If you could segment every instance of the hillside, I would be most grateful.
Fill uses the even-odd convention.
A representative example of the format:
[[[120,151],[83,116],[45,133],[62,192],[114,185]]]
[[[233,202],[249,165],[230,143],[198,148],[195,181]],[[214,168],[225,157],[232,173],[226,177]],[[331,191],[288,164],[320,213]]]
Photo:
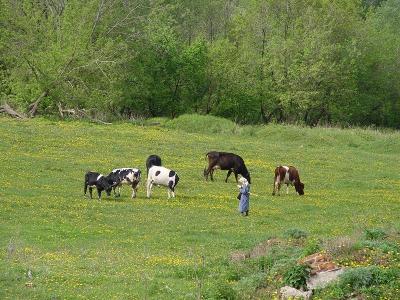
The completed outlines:
[[[183,116],[171,121],[160,118],[157,125],[150,126],[154,121],[105,125],[74,121],[61,122],[42,119],[23,121],[0,118],[0,247],[0,298],[74,299],[78,298],[193,299],[200,294],[206,297],[217,298],[216,283],[224,282],[226,288],[240,298],[251,297],[264,275],[247,276],[245,271],[229,262],[230,252],[246,250],[271,237],[283,237],[288,230],[297,229],[308,233],[309,239],[331,239],[360,234],[367,229],[378,229],[387,232],[399,233],[400,189],[400,133],[358,129],[316,128],[276,125],[253,127],[243,127],[211,117]],[[146,157],[154,153],[161,155],[164,165],[177,171],[181,179],[176,191],[177,199],[167,200],[167,190],[155,187],[152,199],[145,199],[145,179],[141,183],[137,199],[131,200],[128,188],[124,186],[121,198],[107,197],[100,201],[83,198],[83,177],[86,170],[94,170],[106,174],[115,167],[138,167],[144,170]],[[216,171],[215,182],[206,182],[203,177],[204,155],[211,150],[229,151],[242,155],[252,176],[252,191],[258,195],[250,198],[250,217],[244,218],[237,214],[237,188],[233,176],[224,184],[225,171]],[[299,168],[305,187],[305,197],[296,196],[292,187],[289,195],[271,197],[274,166],[288,163]],[[32,281],[26,275],[29,269],[33,275]]]

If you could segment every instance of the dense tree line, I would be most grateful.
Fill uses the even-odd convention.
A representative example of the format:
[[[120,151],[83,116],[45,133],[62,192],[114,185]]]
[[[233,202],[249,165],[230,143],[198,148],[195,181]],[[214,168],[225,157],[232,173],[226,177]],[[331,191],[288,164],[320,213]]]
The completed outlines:
[[[182,113],[193,112],[223,116],[242,123],[292,122],[313,125],[324,123],[368,125],[400,127],[400,0],[198,0],[86,0],[0,0],[0,98],[22,112],[35,104],[40,114],[58,114],[61,108],[77,108],[114,117],[159,116],[176,116]]]

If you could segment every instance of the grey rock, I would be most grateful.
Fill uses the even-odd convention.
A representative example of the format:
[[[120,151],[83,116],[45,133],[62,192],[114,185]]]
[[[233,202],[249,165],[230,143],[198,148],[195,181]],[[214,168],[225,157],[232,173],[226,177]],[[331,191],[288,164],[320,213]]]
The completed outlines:
[[[315,275],[311,276],[307,282],[307,287],[310,291],[311,290],[318,288],[323,288],[333,281],[337,280],[338,276],[344,272],[344,270],[342,269],[338,269],[336,270],[321,272],[320,272]]]
[[[280,295],[281,299],[303,299],[307,300],[311,298],[312,292],[313,291],[301,291],[292,287],[288,286],[285,286],[280,289]]]

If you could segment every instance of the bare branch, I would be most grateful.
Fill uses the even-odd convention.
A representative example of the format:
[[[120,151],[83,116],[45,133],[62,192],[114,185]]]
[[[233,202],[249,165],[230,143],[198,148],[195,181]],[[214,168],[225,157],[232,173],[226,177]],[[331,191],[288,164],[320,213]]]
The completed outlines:
[[[93,44],[93,38],[95,30],[100,20],[101,14],[102,9],[104,4],[104,0],[100,0],[99,6],[97,11],[95,19],[93,23],[92,29],[88,43],[88,45],[91,41]]]
[[[130,14],[136,10],[142,5],[140,4],[139,4],[130,10],[128,12],[125,17],[121,20],[116,22],[105,34],[105,36],[109,35],[111,32],[112,31],[118,26],[129,18]]]
[[[64,118],[65,114],[82,119],[85,118],[86,118],[92,122],[107,125],[111,125],[112,123],[107,122],[94,118],[90,117],[88,113],[85,109],[79,109],[77,108],[73,109],[69,109],[63,108],[61,103],[60,102],[57,104],[61,118]]]
[[[47,96],[48,92],[47,90],[43,92],[34,102],[29,105],[29,113],[30,117],[34,117],[37,111],[38,106],[41,100],[46,96]]]
[[[5,102],[3,105],[0,105],[0,113],[6,113],[13,117],[17,118],[18,119],[26,119],[26,116],[23,114],[18,112],[9,106],[8,103]]]

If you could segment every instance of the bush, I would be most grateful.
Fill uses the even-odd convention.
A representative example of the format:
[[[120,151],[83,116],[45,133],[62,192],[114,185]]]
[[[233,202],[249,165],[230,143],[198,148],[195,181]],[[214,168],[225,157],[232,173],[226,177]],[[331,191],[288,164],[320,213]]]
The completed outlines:
[[[321,250],[321,242],[317,239],[311,239],[307,240],[306,244],[303,250],[303,255],[306,256],[313,254]]]
[[[254,294],[255,291],[266,284],[266,275],[263,273],[256,273],[249,276],[242,278],[238,283],[237,289],[238,291],[238,297],[239,299],[248,298],[248,296]]]
[[[400,270],[396,269],[391,269],[385,270],[380,268],[376,266],[370,266],[366,267],[361,267],[349,270],[344,273],[340,276],[340,284],[345,286],[349,286],[355,289],[367,288],[376,285],[386,284],[396,280],[400,277]]]
[[[231,121],[223,118],[212,116],[207,115],[207,116],[202,115],[190,114],[186,114],[180,116],[177,118],[167,121],[164,126],[171,129],[177,129],[192,133],[217,133],[230,134],[237,133],[241,129],[238,125]]]
[[[308,236],[308,233],[300,229],[292,228],[294,229],[290,229],[286,230],[285,235],[290,238],[294,239],[298,239],[305,238]]]
[[[339,237],[324,241],[323,247],[329,254],[333,256],[346,255],[350,255],[354,250],[357,245],[357,239],[353,237],[348,237],[344,236],[346,237]]]
[[[365,229],[365,238],[368,240],[375,240],[384,239],[387,235],[382,229],[376,228],[372,228],[374,229]]]
[[[312,299],[348,299],[354,297],[355,294],[360,296],[360,299],[380,299],[384,297],[386,299],[399,299],[400,281],[399,282],[400,274],[400,269],[396,268],[388,269],[384,269],[375,266],[363,267],[348,270],[340,276],[339,281],[323,289],[316,290]]]
[[[364,241],[361,243],[361,247],[365,248],[374,249],[378,249],[382,251],[383,253],[394,252],[400,252],[400,246],[395,243],[387,241],[382,241],[370,240],[366,240],[368,241]]]
[[[226,281],[222,280],[217,280],[211,288],[210,290],[206,291],[205,297],[204,298],[216,299],[233,300],[237,298],[237,296],[236,292],[230,284]]]
[[[285,284],[295,288],[298,289],[302,288],[306,290],[306,282],[310,275],[310,270],[309,266],[303,265],[294,265],[285,272],[283,279]]]

